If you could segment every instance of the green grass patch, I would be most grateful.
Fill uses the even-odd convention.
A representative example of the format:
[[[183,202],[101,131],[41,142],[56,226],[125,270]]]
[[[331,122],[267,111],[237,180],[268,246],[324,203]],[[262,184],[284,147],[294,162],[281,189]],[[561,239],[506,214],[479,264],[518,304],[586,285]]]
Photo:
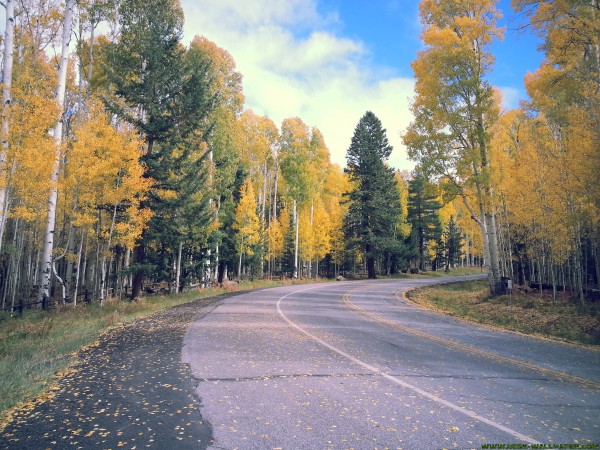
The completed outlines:
[[[399,273],[392,275],[378,275],[377,278],[381,279],[410,278],[440,278],[465,275],[474,275],[483,273],[481,268],[477,267],[457,267],[459,268],[451,269],[447,272],[443,270],[422,272],[417,274],[403,273]],[[362,279],[366,279],[366,274],[363,274]],[[351,275],[347,278],[352,279]]]
[[[562,292],[554,301],[550,292],[541,295],[537,292],[527,292],[515,290],[511,298],[507,295],[493,297],[489,295],[487,280],[475,280],[420,288],[409,293],[409,298],[419,304],[443,313],[485,324],[525,333],[576,343],[590,345],[600,345],[600,304],[590,303],[583,305]]]
[[[40,396],[48,390],[58,372],[65,370],[74,360],[78,350],[97,341],[100,335],[111,328],[174,306],[227,293],[279,286],[292,283],[289,279],[282,281],[266,281],[246,282],[226,288],[212,288],[173,295],[144,297],[137,301],[107,301],[103,307],[97,304],[69,306],[49,311],[30,310],[18,318],[3,317],[0,321],[0,423],[5,419],[11,408]],[[315,280],[307,280],[303,282],[315,282]],[[294,279],[294,283],[302,283]]]
[[[423,272],[419,274],[410,276],[415,276],[431,278],[432,277],[446,277],[453,276],[470,275],[474,275],[484,273],[481,268],[477,267],[456,267],[458,268],[450,269],[447,273],[445,270],[429,271]]]

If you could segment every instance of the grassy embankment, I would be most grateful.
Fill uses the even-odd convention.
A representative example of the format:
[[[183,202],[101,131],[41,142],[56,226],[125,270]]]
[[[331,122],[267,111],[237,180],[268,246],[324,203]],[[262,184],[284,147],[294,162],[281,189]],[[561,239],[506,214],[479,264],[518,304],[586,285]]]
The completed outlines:
[[[508,295],[490,297],[487,280],[472,281],[430,286],[411,291],[408,295],[413,302],[440,312],[484,324],[529,334],[576,343],[590,345],[600,345],[600,304],[590,302],[583,306],[579,301],[570,299],[570,293],[560,293],[557,299],[554,303],[551,292],[545,292],[541,297],[539,291],[531,292],[515,289],[512,296],[512,302]]]
[[[18,318],[3,317],[0,321],[0,424],[10,408],[40,396],[52,382],[55,374],[65,370],[74,360],[78,350],[95,342],[102,333],[114,327],[177,305],[201,299],[206,299],[230,292],[278,286],[289,283],[288,281],[268,281],[244,282],[240,285],[227,288],[213,288],[174,295],[145,297],[137,301],[109,301],[102,307],[97,304],[70,306],[50,311],[28,311]]]

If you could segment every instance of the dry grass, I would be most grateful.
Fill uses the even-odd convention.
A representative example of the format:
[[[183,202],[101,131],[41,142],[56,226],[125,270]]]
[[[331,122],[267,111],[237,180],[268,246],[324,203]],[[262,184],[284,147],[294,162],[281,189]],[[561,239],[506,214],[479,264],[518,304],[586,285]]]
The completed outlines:
[[[584,305],[572,300],[567,294],[561,294],[554,303],[550,292],[540,296],[539,292],[531,293],[515,290],[511,299],[506,295],[490,298],[486,280],[473,281],[427,287],[410,292],[409,297],[412,301],[438,311],[477,322],[525,333],[577,343],[589,345],[600,345],[600,305],[592,303]]]

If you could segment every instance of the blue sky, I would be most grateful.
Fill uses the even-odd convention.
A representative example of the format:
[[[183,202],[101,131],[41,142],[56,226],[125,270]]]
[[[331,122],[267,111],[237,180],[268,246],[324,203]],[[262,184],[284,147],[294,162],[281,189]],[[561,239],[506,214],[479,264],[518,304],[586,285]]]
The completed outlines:
[[[415,164],[408,159],[400,137],[411,121],[410,102],[413,97],[414,82],[411,64],[422,45],[419,39],[420,28],[417,0],[180,0],[186,17],[184,40],[189,43],[195,35],[203,35],[231,53],[243,77],[246,106],[261,115],[267,115],[278,125],[287,117],[300,117],[307,125],[317,127],[322,131],[334,162],[344,166],[346,152],[356,125],[366,111],[371,110],[381,119],[394,150],[389,161],[393,167],[410,170]],[[504,15],[499,24],[506,27],[505,40],[493,44],[492,51],[496,57],[495,69],[488,79],[503,92],[505,108],[517,107],[520,99],[526,98],[523,82],[525,74],[538,68],[544,56],[537,51],[538,39],[530,32],[520,33],[514,30],[525,21],[510,10],[510,0],[500,0],[497,6]],[[0,20],[3,26],[5,20],[0,7]]]
[[[340,23],[336,32],[364,42],[371,53],[368,59],[371,63],[392,69],[397,76],[412,77],[411,62],[415,59],[417,50],[422,47],[419,37],[421,27],[418,21],[418,1],[406,0],[381,0],[359,1],[337,0],[323,0],[318,2],[318,9],[325,15],[334,11],[340,15]],[[526,95],[523,86],[523,76],[528,71],[534,71],[539,65],[543,56],[537,49],[538,39],[533,33],[516,31],[520,24],[524,24],[525,20],[514,13],[510,7],[510,0],[502,0],[496,6],[504,14],[498,25],[506,28],[504,40],[496,42],[491,49],[496,56],[496,66],[489,79],[496,85],[511,87],[518,90],[521,97]]]
[[[400,136],[411,120],[409,108],[414,82],[411,64],[422,45],[419,39],[418,1],[413,0],[220,0],[181,0],[186,17],[185,38],[188,42],[196,35],[203,35],[231,53],[243,75],[247,106],[259,114],[267,114],[278,126],[285,117],[299,116],[307,125],[319,128],[323,133],[334,162],[345,165],[345,154],[355,127],[362,115],[368,110],[373,111],[382,121],[394,150],[389,162],[399,169],[411,169],[415,164],[407,159]],[[504,40],[493,45],[492,50],[496,57],[495,70],[488,79],[503,91],[505,108],[515,107],[526,96],[522,80],[527,72],[536,70],[543,57],[536,49],[538,41],[531,33],[519,33],[515,30],[522,21],[510,10],[510,0],[501,0],[498,5],[504,16],[499,25],[507,27]]]

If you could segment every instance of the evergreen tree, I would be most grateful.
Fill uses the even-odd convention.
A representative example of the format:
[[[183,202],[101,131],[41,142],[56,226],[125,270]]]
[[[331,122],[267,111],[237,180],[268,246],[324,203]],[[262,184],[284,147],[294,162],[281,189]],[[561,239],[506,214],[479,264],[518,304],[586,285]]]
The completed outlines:
[[[385,161],[389,158],[392,150],[380,121],[370,110],[359,121],[347,153],[347,172],[354,189],[346,195],[351,202],[345,220],[345,231],[350,247],[363,250],[369,278],[376,278],[375,262],[378,257],[390,249],[395,241],[395,230],[400,212],[400,199],[393,169],[387,166]]]
[[[235,218],[235,210],[240,200],[243,185],[248,175],[241,163],[237,168],[234,178],[233,188],[224,193],[220,192],[221,196],[216,200],[219,202],[219,216],[218,220],[220,226],[213,235],[213,239],[219,243],[218,282],[221,283],[229,277],[228,273],[233,271],[237,267],[238,259],[238,247],[236,243],[236,237],[237,233],[233,226]]]
[[[420,270],[426,270],[428,258],[428,246],[430,242],[436,242],[440,240],[442,235],[442,231],[438,211],[441,207],[433,188],[421,174],[417,174],[414,178],[409,181],[408,190],[408,219],[412,226],[411,239],[418,252],[419,261],[418,266]]]
[[[183,13],[177,0],[124,0],[119,7],[120,40],[108,46],[104,69],[108,81],[114,90],[114,96],[104,98],[108,108],[120,118],[134,125],[145,139],[146,148],[141,159],[146,168],[146,176],[153,180],[153,188],[143,206],[152,209],[155,217],[134,250],[135,261],[132,294],[133,299],[140,294],[144,272],[159,268],[157,275],[161,278],[168,277],[168,254],[173,255],[184,237],[183,229],[200,228],[207,225],[208,215],[200,212],[209,206],[200,185],[202,167],[200,163],[207,150],[200,140],[207,134],[199,132],[214,101],[209,93],[207,72],[209,63],[196,52],[187,52],[181,44]],[[165,231],[173,236],[165,242]],[[175,216],[180,223],[175,226]],[[158,253],[148,256],[149,251]],[[185,204],[191,200],[194,205]],[[155,264],[149,265],[151,259]]]
[[[453,215],[451,216],[444,233],[445,262],[446,270],[447,271],[451,268],[455,268],[459,261],[462,254],[463,235]]]

